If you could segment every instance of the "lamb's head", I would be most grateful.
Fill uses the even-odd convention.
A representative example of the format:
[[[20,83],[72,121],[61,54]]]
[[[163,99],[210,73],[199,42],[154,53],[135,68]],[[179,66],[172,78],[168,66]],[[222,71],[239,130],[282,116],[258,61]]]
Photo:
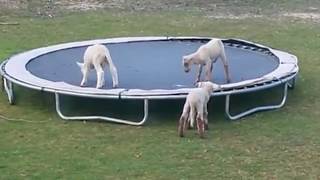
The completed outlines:
[[[187,74],[190,70],[191,68],[191,61],[192,59],[188,56],[183,56],[182,61],[184,69],[184,70]]]
[[[218,84],[216,84],[209,81],[204,81],[206,82],[198,82],[196,86],[200,88],[204,88],[205,89],[209,92],[211,93],[212,92],[215,90],[219,89],[222,87]]]

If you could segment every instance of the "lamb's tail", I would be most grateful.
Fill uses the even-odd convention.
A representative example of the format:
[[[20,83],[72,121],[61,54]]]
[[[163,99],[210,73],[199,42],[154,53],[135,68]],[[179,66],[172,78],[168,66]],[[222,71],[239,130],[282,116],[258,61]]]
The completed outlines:
[[[85,63],[76,62],[77,65],[81,68],[83,68],[84,64]]]

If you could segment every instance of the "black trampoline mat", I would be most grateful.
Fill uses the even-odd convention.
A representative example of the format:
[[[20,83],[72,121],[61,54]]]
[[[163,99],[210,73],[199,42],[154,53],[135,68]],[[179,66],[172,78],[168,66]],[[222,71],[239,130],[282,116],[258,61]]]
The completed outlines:
[[[174,89],[186,87],[194,87],[193,83],[196,77],[196,70],[197,66],[193,66],[191,72],[185,74],[182,64],[182,56],[196,51],[205,42],[201,41],[175,40],[169,40],[167,41],[148,41],[108,44],[106,45],[110,51],[114,63],[118,70],[119,82],[119,87],[127,89],[142,89],[146,90],[157,89]],[[77,66],[76,61],[83,62],[82,58],[86,47],[70,48],[48,53],[32,59],[27,65],[27,70],[37,77],[56,82],[65,82],[74,85],[79,85],[82,79],[82,75],[79,67]],[[241,48],[225,46],[227,56],[229,63],[229,69],[232,81],[234,83],[246,80],[258,78],[273,71],[278,67],[279,63],[277,58],[258,51],[248,50]],[[223,66],[220,59],[213,65],[213,82],[220,84],[226,84]],[[94,88],[96,84],[96,73],[94,70],[90,72],[87,85]],[[108,68],[106,68],[105,75],[106,85],[104,88],[108,89],[112,86],[112,82]]]

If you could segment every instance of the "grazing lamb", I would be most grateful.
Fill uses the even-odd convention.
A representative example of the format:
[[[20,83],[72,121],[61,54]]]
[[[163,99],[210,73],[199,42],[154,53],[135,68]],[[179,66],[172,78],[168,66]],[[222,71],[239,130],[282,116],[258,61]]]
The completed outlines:
[[[231,82],[229,71],[228,62],[225,53],[224,45],[220,39],[212,39],[207,43],[199,47],[199,49],[195,52],[191,54],[184,56],[183,57],[183,62],[184,70],[186,73],[190,71],[191,67],[192,64],[199,65],[197,77],[195,83],[199,82],[202,71],[202,67],[205,66],[205,81],[210,81],[212,73],[213,65],[217,60],[220,57],[224,66],[225,76],[227,80],[228,83]]]
[[[208,127],[208,117],[207,104],[213,91],[213,90],[218,89],[221,87],[220,86],[216,84],[209,81],[205,82],[200,82],[196,85],[199,87],[195,89],[190,92],[187,96],[186,101],[184,105],[183,111],[181,116],[179,122],[178,132],[180,137],[184,137],[184,132],[189,126],[189,122],[192,128],[194,126],[195,118],[196,118],[198,132],[201,138],[204,138],[204,134],[205,126]]]
[[[97,73],[97,81],[96,88],[101,88],[103,87],[105,83],[104,76],[104,69],[105,65],[109,66],[109,68],[112,78],[113,84],[113,88],[119,87],[118,86],[118,79],[117,70],[113,63],[111,56],[108,49],[103,45],[99,44],[94,44],[96,45],[89,46],[86,50],[83,57],[84,63],[81,63],[77,62],[77,63],[80,68],[83,75],[83,78],[81,82],[80,86],[84,86],[87,82],[88,76],[88,74],[91,69],[95,69]]]

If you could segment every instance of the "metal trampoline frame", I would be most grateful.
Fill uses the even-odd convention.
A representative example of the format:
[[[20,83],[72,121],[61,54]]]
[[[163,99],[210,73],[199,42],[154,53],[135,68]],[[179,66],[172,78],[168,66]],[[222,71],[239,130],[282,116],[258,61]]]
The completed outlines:
[[[137,126],[142,125],[147,121],[149,113],[149,101],[159,99],[183,99],[187,97],[187,93],[175,94],[170,95],[162,94],[157,95],[155,94],[143,95],[118,94],[94,94],[80,93],[69,91],[60,90],[60,89],[47,88],[24,82],[9,75],[5,70],[5,66],[9,59],[0,64],[0,73],[2,77],[4,89],[8,97],[9,104],[14,104],[15,100],[14,89],[13,83],[14,84],[36,90],[49,92],[55,94],[55,100],[56,112],[62,119],[67,120],[99,120],[111,122]],[[232,120],[236,120],[256,112],[274,109],[277,109],[283,107],[286,101],[288,92],[288,88],[294,88],[298,71],[298,67],[296,67],[295,71],[290,73],[283,77],[275,78],[249,85],[230,88],[222,89],[213,93],[212,96],[225,96],[225,114],[228,119]],[[91,98],[114,99],[120,99],[143,100],[144,107],[143,109],[144,113],[143,118],[139,121],[129,120],[114,118],[106,116],[71,116],[63,114],[61,107],[61,100],[60,102],[61,95],[75,96],[82,97]],[[231,113],[231,101],[232,95],[253,92],[271,88],[283,85],[283,91],[280,102],[272,104],[261,106],[254,107],[248,110],[235,114]],[[187,37],[195,39],[199,37]],[[185,37],[175,37],[180,39]],[[261,45],[264,49],[266,47]],[[154,38],[158,38],[160,37],[152,37]],[[137,40],[135,38],[131,40]],[[164,37],[159,38],[161,39]]]

